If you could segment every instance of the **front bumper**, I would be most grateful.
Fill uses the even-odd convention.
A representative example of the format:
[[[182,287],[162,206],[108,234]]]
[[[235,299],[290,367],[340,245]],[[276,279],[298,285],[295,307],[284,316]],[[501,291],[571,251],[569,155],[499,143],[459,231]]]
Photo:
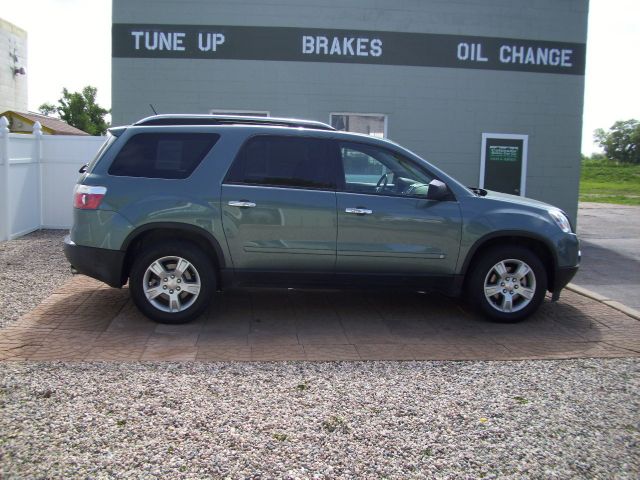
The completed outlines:
[[[577,272],[579,268],[579,263],[581,259],[581,254],[578,250],[578,265],[570,267],[561,267],[556,269],[554,273],[554,278],[552,296],[552,301],[556,301],[559,299],[561,290],[571,281]]]
[[[99,280],[107,284],[112,287],[119,288],[124,284],[123,273],[123,268],[125,256],[125,252],[100,248],[88,247],[75,244],[68,234],[64,240],[64,253],[71,265],[77,272]]]
[[[562,290],[566,285],[570,282],[577,272],[579,267],[575,266],[576,267],[571,267],[559,268],[556,272],[554,286],[554,292]]]

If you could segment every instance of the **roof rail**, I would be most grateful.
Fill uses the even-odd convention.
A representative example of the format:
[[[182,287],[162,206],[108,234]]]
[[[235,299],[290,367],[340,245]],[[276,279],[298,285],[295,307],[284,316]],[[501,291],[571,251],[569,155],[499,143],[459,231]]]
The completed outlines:
[[[176,125],[254,125],[277,126],[305,128],[324,130],[334,130],[336,129],[327,124],[315,121],[284,118],[243,116],[206,115],[186,114],[162,114],[144,118],[134,123],[133,126],[156,126],[161,125],[165,126]]]

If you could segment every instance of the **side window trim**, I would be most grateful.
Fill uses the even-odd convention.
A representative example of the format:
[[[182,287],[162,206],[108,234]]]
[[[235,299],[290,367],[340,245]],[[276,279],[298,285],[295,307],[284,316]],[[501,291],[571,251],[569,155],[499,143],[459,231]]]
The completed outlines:
[[[303,190],[336,192],[340,185],[340,181],[341,177],[338,168],[341,164],[341,160],[339,154],[339,150],[336,143],[333,139],[306,135],[305,136],[295,135],[260,133],[256,133],[249,136],[244,140],[236,153],[223,178],[222,185],[241,185],[255,187],[273,188]],[[326,142],[329,146],[330,152],[329,159],[330,163],[329,168],[334,183],[333,187],[317,187],[307,186],[285,185],[254,183],[250,183],[230,180],[230,176],[234,166],[241,158],[248,143],[255,139],[261,137],[276,138],[311,139]]]
[[[332,150],[333,150],[332,154],[334,159],[334,170],[336,177],[336,192],[346,192],[346,176],[342,157],[341,148],[341,144],[344,143],[337,139],[332,139],[331,141],[333,146]]]

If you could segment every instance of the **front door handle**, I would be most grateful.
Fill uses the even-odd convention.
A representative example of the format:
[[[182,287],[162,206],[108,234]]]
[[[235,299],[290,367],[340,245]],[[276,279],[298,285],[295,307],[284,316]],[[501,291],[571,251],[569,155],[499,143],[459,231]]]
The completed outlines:
[[[373,211],[369,209],[361,208],[346,208],[344,212],[349,213],[360,215],[369,215],[373,213]]]
[[[256,203],[252,202],[244,201],[229,201],[227,205],[232,206],[246,208],[251,208],[256,207]]]

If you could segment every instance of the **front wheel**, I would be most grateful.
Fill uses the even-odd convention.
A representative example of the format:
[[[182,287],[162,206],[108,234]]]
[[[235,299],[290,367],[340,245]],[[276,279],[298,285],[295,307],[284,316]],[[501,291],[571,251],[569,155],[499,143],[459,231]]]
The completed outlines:
[[[516,322],[524,319],[536,311],[542,302],[547,288],[547,274],[544,266],[539,257],[527,248],[514,246],[504,246],[494,248],[483,253],[481,259],[475,263],[469,279],[467,293],[472,303],[486,316],[494,320],[504,322]]]
[[[194,319],[204,311],[209,304],[216,287],[215,273],[210,259],[197,247],[189,243],[174,241],[147,248],[136,258],[132,266],[129,285],[132,298],[139,310],[146,316],[158,322],[174,324],[185,323]]]

